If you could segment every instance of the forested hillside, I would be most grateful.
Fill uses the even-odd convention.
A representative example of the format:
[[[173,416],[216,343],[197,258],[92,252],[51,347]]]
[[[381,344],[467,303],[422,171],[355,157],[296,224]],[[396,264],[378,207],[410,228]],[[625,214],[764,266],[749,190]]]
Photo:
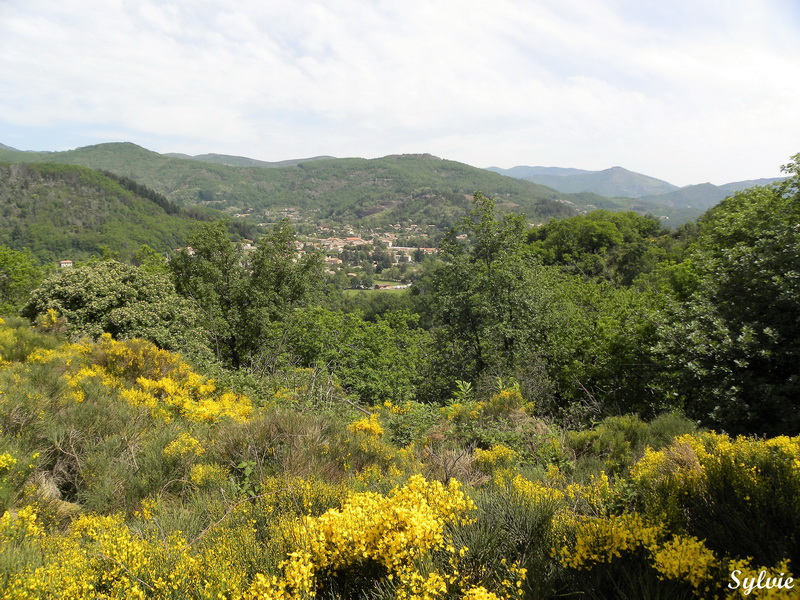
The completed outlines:
[[[284,167],[269,168],[236,166],[159,154],[129,143],[114,143],[87,147],[64,152],[41,153],[0,150],[0,160],[19,162],[50,162],[79,165],[106,170],[139,182],[155,190],[179,205],[201,205],[238,212],[290,207],[305,211],[314,211],[318,217],[347,221],[368,218],[368,224],[393,223],[402,218],[449,226],[469,212],[470,199],[475,190],[481,190],[505,204],[507,208],[526,213],[530,218],[540,220],[574,214],[577,209],[600,199],[593,196],[564,194],[537,184],[502,176],[463,164],[426,155],[401,155],[369,160],[357,158],[314,160]]]
[[[790,582],[800,558],[800,417],[795,405],[800,394],[800,154],[786,168],[786,181],[735,193],[695,222],[670,231],[662,221],[630,212],[593,211],[531,226],[525,216],[501,209],[508,199],[477,192],[431,254],[422,254],[413,284],[405,289],[344,293],[327,271],[332,256],[301,242],[290,221],[280,221],[250,245],[231,233],[227,220],[199,222],[185,236],[186,248],[167,259],[151,249],[115,259],[107,255],[47,274],[29,251],[0,247],[0,508],[0,598],[39,598],[416,599],[694,598],[797,597]],[[50,172],[76,181],[76,198],[99,173],[65,166],[13,166],[42,195]],[[447,173],[439,159],[398,157],[387,170],[429,162]],[[136,204],[115,179],[102,179],[123,206]],[[335,161],[321,160],[294,168],[319,173]],[[354,182],[365,163],[352,160]],[[162,220],[178,208],[164,203]]]
[[[16,250],[28,249],[42,261],[75,260],[100,255],[104,248],[127,258],[143,244],[163,253],[180,246],[198,216],[213,218],[211,211],[183,211],[162,196],[139,186],[125,187],[125,182],[84,167],[53,164],[0,164],[0,243]]]

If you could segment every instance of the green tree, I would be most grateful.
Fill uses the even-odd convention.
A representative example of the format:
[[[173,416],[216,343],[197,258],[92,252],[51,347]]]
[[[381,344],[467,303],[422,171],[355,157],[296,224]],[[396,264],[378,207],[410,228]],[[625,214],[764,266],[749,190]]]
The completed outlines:
[[[513,355],[517,348],[517,330],[525,311],[525,306],[516,301],[522,289],[527,288],[526,273],[520,254],[524,223],[519,216],[506,215],[501,220],[496,216],[494,201],[480,193],[475,193],[475,208],[459,227],[451,230],[440,246],[443,261],[431,267],[424,278],[414,289],[420,311],[428,317],[428,325],[437,329],[441,344],[449,346],[453,356],[459,356],[453,381],[472,379],[485,370],[497,352]],[[457,239],[462,230],[470,237],[470,243],[463,243]]]
[[[111,260],[95,262],[58,271],[43,281],[40,287],[33,291],[22,315],[34,319],[52,308],[66,318],[68,330],[75,335],[97,337],[103,333],[109,333],[118,338],[140,337],[149,340],[166,349],[200,355],[206,351],[201,341],[202,336],[198,327],[198,316],[192,304],[178,295],[169,277],[165,274],[148,272],[133,266]]]
[[[16,313],[25,303],[30,292],[38,285],[44,273],[32,254],[28,250],[16,251],[4,246],[0,246],[0,314],[9,314]]]
[[[287,222],[277,225],[259,241],[257,250],[248,256],[240,244],[231,241],[226,220],[201,225],[187,238],[191,249],[180,252],[169,262],[178,292],[193,301],[199,311],[218,360],[237,368],[257,358],[261,340],[271,322],[282,321],[295,308],[306,304],[322,286],[322,262],[317,254],[306,254],[301,259],[296,259],[295,234]]]
[[[145,243],[132,253],[132,263],[146,271],[151,272],[159,272],[168,274],[170,273],[165,256],[150,247]]]
[[[537,402],[546,412],[567,414],[570,406],[584,418],[601,417],[609,411],[630,411],[653,412],[655,402],[644,384],[651,361],[646,356],[648,336],[653,334],[651,298],[646,292],[616,288],[608,283],[566,273],[558,266],[545,265],[525,248],[525,223],[514,215],[497,216],[493,201],[477,193],[475,209],[459,230],[453,230],[441,246],[442,262],[431,266],[413,291],[418,306],[434,336],[436,350],[432,381],[442,385],[431,393],[441,398],[456,380],[479,382],[487,378],[514,376],[523,386],[526,397]],[[467,240],[458,240],[460,230],[468,234]]]
[[[692,415],[710,425],[738,433],[797,433],[800,429],[800,418],[796,410],[796,400],[800,391],[800,207],[800,154],[783,170],[790,176],[782,183],[738,192],[707,213],[699,223],[698,237],[681,273],[679,292],[670,308],[663,312],[657,353],[665,368],[660,383],[664,391],[684,402]]]
[[[668,249],[672,244],[672,238],[657,220],[630,212],[614,213],[598,209],[587,214],[553,221],[528,233],[529,248],[547,264],[562,266],[568,272],[594,278],[601,278],[620,284],[630,284],[636,277],[653,269],[656,264],[668,256]]]
[[[335,376],[344,389],[358,396],[361,401],[374,404],[388,400],[399,402],[414,399],[427,371],[425,367],[429,338],[427,331],[418,327],[418,317],[402,310],[377,316],[373,322],[366,321],[357,313],[332,312],[317,306],[296,311],[285,324],[274,330],[273,345],[278,348],[284,363],[308,367],[322,368]]]

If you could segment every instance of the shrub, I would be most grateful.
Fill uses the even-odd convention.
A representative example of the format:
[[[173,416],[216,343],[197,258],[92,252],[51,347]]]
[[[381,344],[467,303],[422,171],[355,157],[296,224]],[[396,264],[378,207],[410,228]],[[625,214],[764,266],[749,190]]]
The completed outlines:
[[[665,515],[670,528],[705,540],[709,548],[721,554],[728,553],[738,558],[751,557],[760,564],[774,564],[783,559],[800,560],[800,515],[797,510],[797,499],[800,495],[800,438],[781,437],[765,440],[743,437],[731,438],[724,434],[702,433],[677,437],[670,446],[658,451],[649,450],[632,470],[632,481],[640,499],[642,510],[650,516]]]

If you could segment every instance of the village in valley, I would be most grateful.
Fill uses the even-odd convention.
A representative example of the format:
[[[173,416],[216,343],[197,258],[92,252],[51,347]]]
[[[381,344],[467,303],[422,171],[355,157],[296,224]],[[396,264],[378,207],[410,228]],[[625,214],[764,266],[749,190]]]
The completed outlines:
[[[418,240],[428,240],[429,236],[412,225],[413,229],[405,233],[385,233],[377,231],[363,232],[359,234],[351,229],[343,235],[339,232],[333,232],[325,227],[319,227],[317,231],[320,235],[331,234],[326,237],[303,236],[307,238],[297,242],[298,251],[300,255],[310,251],[323,251],[325,258],[326,274],[334,278],[346,288],[361,289],[404,289],[411,285],[425,257],[437,253],[437,248],[433,246],[420,246],[402,245],[409,234],[413,234]]]
[[[267,216],[271,221],[259,223],[260,228],[267,230],[278,219],[288,219],[298,232],[296,246],[299,258],[310,252],[321,252],[325,266],[325,273],[332,282],[342,289],[379,290],[406,289],[414,283],[421,273],[421,266],[424,261],[438,252],[438,243],[443,233],[436,225],[421,225],[408,221],[381,226],[368,227],[345,223],[321,223],[311,216],[303,215],[295,209],[283,209]],[[255,246],[251,240],[244,240],[244,251],[254,250]],[[253,214],[237,214],[234,216],[252,218]],[[467,237],[461,234],[460,239]]]
[[[419,225],[412,222],[396,223],[383,227],[377,226],[369,228],[347,224],[318,224],[316,220],[293,209],[283,209],[274,213],[268,212],[262,216],[268,220],[257,224],[258,229],[265,233],[280,220],[289,220],[297,233],[295,244],[298,258],[316,252],[322,255],[327,278],[339,288],[347,290],[400,290],[410,288],[422,272],[422,262],[438,253],[438,244],[443,232],[434,225]],[[251,239],[241,239],[242,249],[246,255],[256,250],[258,242]],[[232,214],[234,218],[253,221],[256,214],[249,212]],[[191,254],[195,253],[191,247],[174,249],[176,252],[184,250]],[[72,266],[72,261],[61,261],[60,267]],[[467,235],[458,235],[457,239],[465,239]]]

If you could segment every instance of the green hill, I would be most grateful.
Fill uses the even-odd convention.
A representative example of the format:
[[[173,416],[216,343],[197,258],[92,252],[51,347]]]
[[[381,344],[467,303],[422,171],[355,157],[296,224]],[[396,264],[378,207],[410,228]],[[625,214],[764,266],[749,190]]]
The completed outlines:
[[[183,158],[155,153],[130,143],[112,143],[92,146],[64,152],[37,153],[0,150],[0,160],[24,162],[51,162],[81,165],[110,171],[147,185],[179,205],[202,204],[234,213],[292,207],[302,211],[312,211],[320,217],[347,220],[368,218],[372,221],[391,221],[403,218],[423,222],[448,222],[467,213],[473,193],[479,190],[498,199],[505,208],[522,211],[537,219],[570,215],[586,203],[585,197],[561,193],[534,183],[511,178],[456,162],[425,155],[397,155],[376,159],[315,159],[288,166],[265,168],[258,166],[234,166],[204,161],[195,157]]]
[[[576,169],[533,167],[520,167],[507,170],[491,167],[492,171],[546,185],[565,193],[592,192],[603,196],[635,198],[671,192],[679,188],[667,182],[645,175],[633,172],[620,167],[614,167],[600,171],[584,171]]]
[[[145,243],[157,251],[165,252],[181,245],[185,236],[196,220],[174,205],[150,191],[149,198],[134,193],[115,180],[97,171],[76,165],[0,163],[0,244],[19,250],[28,247],[40,260],[81,259],[102,253],[103,247],[127,257]]]
[[[768,178],[764,179],[750,180],[730,183],[719,186],[708,183],[687,186],[667,193],[644,197],[643,201],[659,203],[676,208],[690,209],[691,208],[703,211],[713,206],[734,193],[751,187],[767,185],[777,182],[781,178]]]
[[[177,158],[181,158],[204,162],[233,166],[272,168],[291,166],[295,166],[300,163],[334,158],[330,156],[323,156],[301,159],[296,159],[273,162],[263,161],[245,157],[220,154],[207,154],[192,156],[184,154],[174,153],[169,153],[164,156]]]

